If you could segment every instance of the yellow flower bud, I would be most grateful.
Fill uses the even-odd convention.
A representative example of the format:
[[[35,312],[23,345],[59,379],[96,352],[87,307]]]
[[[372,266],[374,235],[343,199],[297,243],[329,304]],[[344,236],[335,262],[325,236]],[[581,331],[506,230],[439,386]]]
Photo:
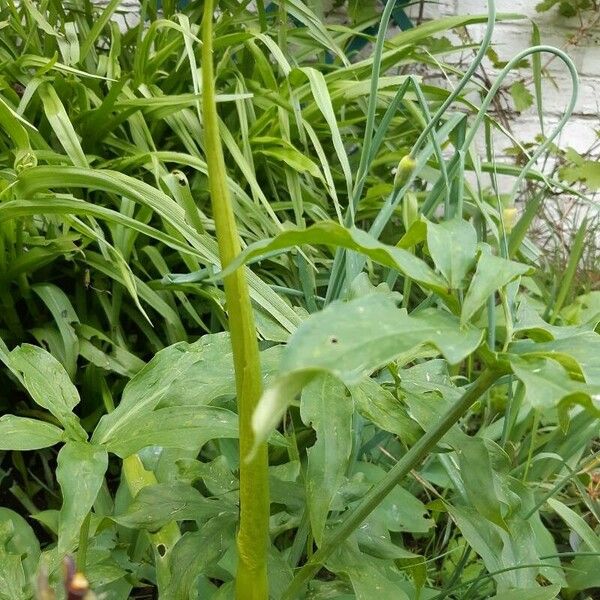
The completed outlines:
[[[416,166],[416,162],[411,155],[405,155],[400,161],[396,170],[394,181],[394,190],[398,189],[405,185]]]

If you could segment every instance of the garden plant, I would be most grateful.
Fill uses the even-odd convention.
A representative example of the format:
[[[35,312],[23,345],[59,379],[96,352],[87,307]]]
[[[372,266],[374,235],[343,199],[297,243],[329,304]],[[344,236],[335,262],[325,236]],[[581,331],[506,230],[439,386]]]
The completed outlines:
[[[522,17],[497,13],[494,0],[480,13],[441,18],[386,35],[398,3],[348,2],[346,24],[327,24],[317,2],[292,1],[193,0],[184,4],[141,0],[138,24],[122,26],[119,0],[99,5],[89,0],[0,0],[0,361],[0,600],[76,598],[193,600],[399,599],[404,600],[585,600],[600,586],[600,481],[598,437],[600,418],[600,292],[576,284],[588,224],[581,222],[563,272],[551,274],[529,231],[548,194],[574,196],[587,203],[585,191],[539,165],[574,109],[578,91],[576,67],[562,50],[542,45],[540,31],[533,27],[532,47],[508,59],[489,88],[472,76],[492,50],[494,24]],[[498,161],[493,140],[505,130],[489,107],[517,68],[531,70],[532,95],[543,123],[544,57],[557,57],[572,78],[561,120],[545,128],[538,147],[524,148],[518,162]],[[454,31],[479,23],[484,37],[475,45],[452,36]],[[433,84],[415,73],[442,72],[449,85]],[[452,57],[470,52],[468,69],[458,69]],[[512,178],[508,192],[499,185],[499,176]]]

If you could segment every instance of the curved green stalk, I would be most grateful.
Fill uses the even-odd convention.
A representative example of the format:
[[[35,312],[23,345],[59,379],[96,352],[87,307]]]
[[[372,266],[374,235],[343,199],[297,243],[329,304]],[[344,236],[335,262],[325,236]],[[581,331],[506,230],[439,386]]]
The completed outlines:
[[[244,270],[239,269],[224,278],[224,284],[235,369],[239,420],[240,454],[240,522],[237,541],[238,549],[238,563],[236,583],[236,598],[246,600],[268,600],[267,564],[269,521],[268,459],[266,444],[260,444],[251,458],[247,459],[254,444],[254,436],[251,426],[251,417],[262,391],[262,383],[259,354],[254,317]],[[240,253],[240,240],[235,221],[227,180],[223,151],[219,133],[215,97],[215,85],[213,67],[213,21],[214,0],[205,0],[202,27],[202,101],[205,138],[204,146],[207,160],[210,191],[221,265],[223,269]]]
[[[514,197],[527,173],[532,166],[559,134],[573,113],[579,92],[579,80],[576,68],[573,62],[565,52],[553,46],[540,45],[528,48],[520,52],[509,61],[498,75],[493,85],[485,97],[477,115],[466,136],[461,149],[464,153],[471,146],[494,97],[497,93],[511,70],[528,56],[546,52],[554,55],[564,62],[570,73],[572,84],[572,91],[569,103],[563,115],[552,132],[546,138],[531,157],[527,163],[521,170],[514,183],[511,191],[510,198]]]
[[[363,498],[357,508],[353,510],[339,527],[329,536],[325,542],[304,566],[298,572],[284,594],[284,600],[296,600],[304,586],[320,569],[332,552],[342,544],[361,524],[367,517],[408,473],[422,462],[441,439],[459,420],[466,412],[494,383],[506,370],[500,365],[486,369],[456,403],[440,419],[437,424],[426,432],[395,465],[382,480],[375,484]]]
[[[448,108],[454,101],[470,80],[472,76],[480,65],[485,57],[490,46],[495,26],[496,18],[496,11],[495,0],[488,0],[488,18],[486,30],[477,53],[469,67],[452,92],[446,99],[438,109],[426,128],[420,134],[411,152],[411,156],[415,157],[420,147],[427,137],[433,128],[437,127],[437,124]]]

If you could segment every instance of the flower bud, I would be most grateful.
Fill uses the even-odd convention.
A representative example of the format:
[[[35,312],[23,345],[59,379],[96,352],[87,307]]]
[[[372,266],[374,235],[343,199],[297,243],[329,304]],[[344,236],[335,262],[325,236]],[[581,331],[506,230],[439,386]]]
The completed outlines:
[[[416,166],[416,162],[413,157],[409,154],[404,156],[400,161],[396,170],[394,181],[394,190],[398,189],[405,185],[414,170]]]

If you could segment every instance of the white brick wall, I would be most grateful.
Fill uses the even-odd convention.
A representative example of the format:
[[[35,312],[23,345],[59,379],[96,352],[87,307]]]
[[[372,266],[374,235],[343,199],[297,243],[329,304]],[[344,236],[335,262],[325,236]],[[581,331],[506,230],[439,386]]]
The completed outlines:
[[[580,24],[578,19],[565,19],[555,10],[540,14],[534,9],[539,0],[496,0],[497,12],[524,14],[528,19],[497,23],[493,40],[495,48],[501,59],[506,60],[531,45],[532,21],[536,23],[540,30],[542,44],[556,46],[566,51],[574,61],[580,76],[580,90],[575,112],[559,139],[559,145],[571,146],[580,151],[587,151],[597,138],[596,130],[600,128],[600,26],[579,45],[568,45],[568,39],[578,33]],[[548,65],[549,78],[544,80],[543,93],[545,123],[548,132],[560,117],[566,105],[571,88],[570,76],[562,63],[557,58]],[[481,0],[443,0],[439,3],[426,3],[425,16],[431,18],[454,14],[479,14],[487,12],[487,3]],[[532,141],[540,131],[536,109],[532,108],[519,115],[513,114],[512,129],[521,141]],[[480,40],[485,26],[474,26],[469,29],[474,40]],[[542,64],[551,57],[543,54]],[[418,9],[413,6],[413,13]]]

